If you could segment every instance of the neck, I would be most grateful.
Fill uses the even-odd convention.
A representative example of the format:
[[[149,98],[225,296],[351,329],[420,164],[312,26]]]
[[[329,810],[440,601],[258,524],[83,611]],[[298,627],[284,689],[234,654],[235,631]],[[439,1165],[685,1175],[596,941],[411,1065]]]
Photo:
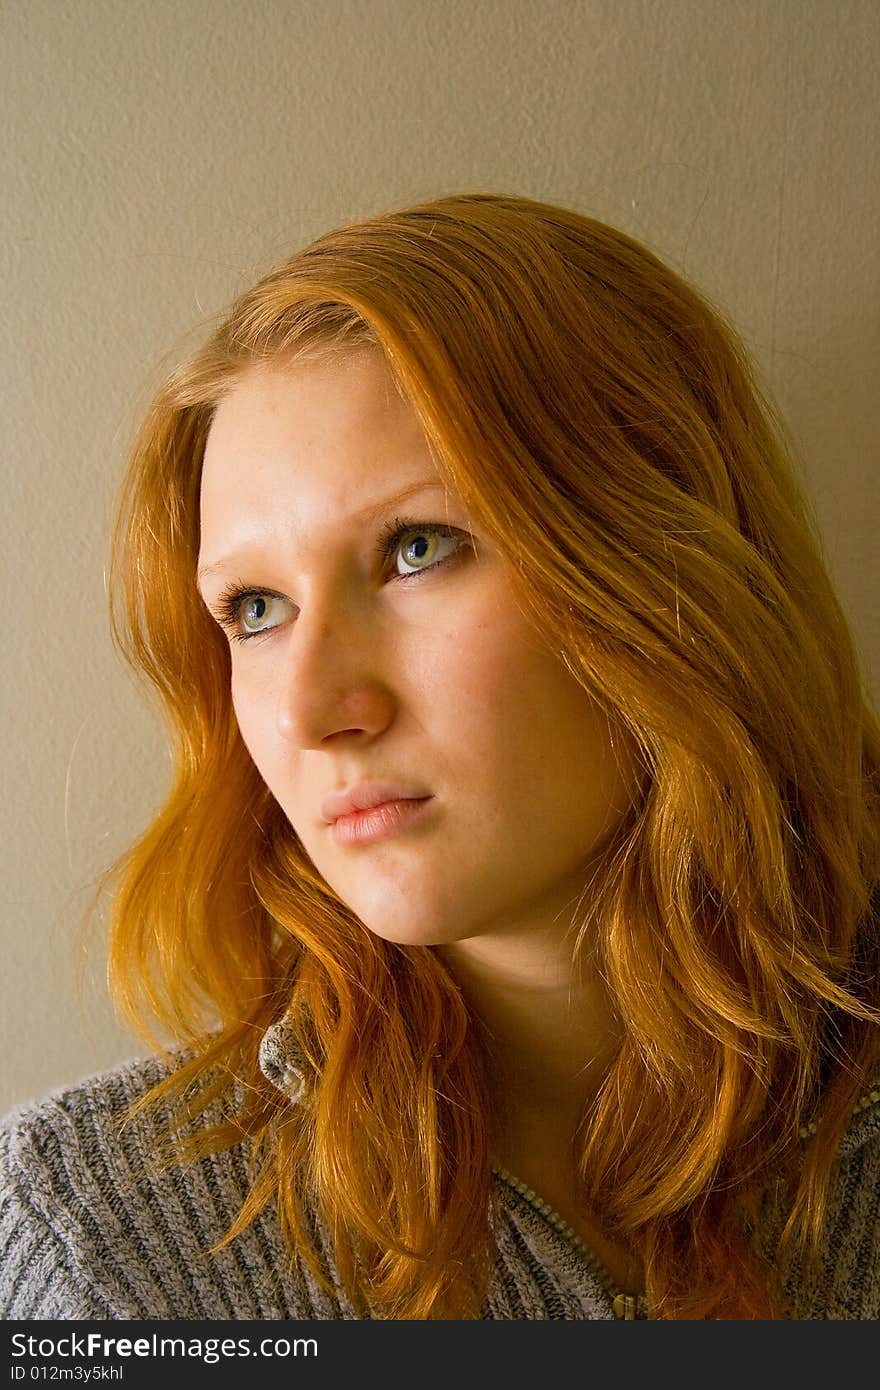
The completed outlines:
[[[489,939],[479,938],[439,948],[458,981],[483,1039],[493,1097],[498,1102],[494,1119],[499,1145],[504,1137],[509,1145],[542,1142],[565,1152],[571,1144],[585,1108],[594,1099],[622,1039],[604,987],[596,977],[576,979],[570,965],[570,948],[549,949],[548,940],[537,935],[524,946],[520,941],[517,952],[494,950]]]

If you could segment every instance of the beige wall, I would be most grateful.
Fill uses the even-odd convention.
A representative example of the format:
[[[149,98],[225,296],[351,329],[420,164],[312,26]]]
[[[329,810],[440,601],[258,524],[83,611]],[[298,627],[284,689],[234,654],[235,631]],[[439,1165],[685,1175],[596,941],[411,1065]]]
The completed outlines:
[[[484,187],[558,201],[612,222],[647,242],[727,309],[748,339],[801,442],[833,569],[875,690],[880,672],[877,313],[880,302],[880,4],[872,0],[376,0],[6,0],[2,6],[3,378],[6,394],[2,443],[3,666],[2,833],[4,855],[2,1108],[142,1050],[112,1019],[99,948],[88,957],[82,1004],[75,1002],[76,931],[89,879],[142,828],[162,794],[168,769],[161,735],[110,646],[103,579],[109,511],[132,429],[161,370],[160,357],[273,261],[339,221],[411,200]]]

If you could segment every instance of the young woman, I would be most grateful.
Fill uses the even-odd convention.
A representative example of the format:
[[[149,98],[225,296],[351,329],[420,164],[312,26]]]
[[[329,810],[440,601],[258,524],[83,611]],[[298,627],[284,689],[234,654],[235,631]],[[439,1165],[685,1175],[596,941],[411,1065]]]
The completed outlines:
[[[173,736],[176,776],[161,814],[113,870],[110,958],[114,992],[153,1054],[14,1112],[5,1123],[3,1305],[7,1318],[872,1318],[880,1316],[880,953],[878,930],[880,732],[780,420],[760,390],[737,336],[692,288],[628,235],[571,211],[514,197],[473,194],[442,199],[332,230],[240,296],[209,340],[160,390],[134,445],[113,549],[114,630],[125,654],[158,690]]]

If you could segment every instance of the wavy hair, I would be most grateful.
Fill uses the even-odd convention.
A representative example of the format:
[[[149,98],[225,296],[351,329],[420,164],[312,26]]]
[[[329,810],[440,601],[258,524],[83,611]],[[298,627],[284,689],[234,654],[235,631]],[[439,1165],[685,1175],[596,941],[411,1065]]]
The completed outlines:
[[[220,1249],[274,1200],[291,1255],[329,1288],[311,1238],[310,1207],[327,1222],[342,1283],[360,1313],[398,1319],[479,1318],[494,1262],[490,1092],[479,1032],[454,979],[431,948],[389,943],[370,933],[315,869],[246,752],[231,709],[229,647],[196,592],[201,461],[213,410],[248,366],[374,348],[416,412],[443,477],[509,564],[517,595],[573,675],[636,742],[647,774],[642,791],[600,875],[583,888],[573,954],[600,969],[624,1039],[578,1131],[579,1179],[606,1232],[638,1253],[659,1318],[786,1318],[783,1272],[793,1252],[817,1259],[840,1136],[880,1057],[880,950],[872,892],[880,879],[880,727],[825,559],[818,525],[796,479],[796,451],[738,336],[719,311],[641,243],[600,221],[526,198],[471,192],[355,221],[325,234],[241,294],[200,348],[162,384],[135,438],[121,494],[110,565],[112,635],[125,657],[158,694],[173,744],[174,783],[154,822],[103,875],[99,894],[111,884],[110,981],[123,1015],[155,1046],[157,1023],[185,1047],[172,1074],[141,1103],[176,1096],[193,1118],[241,1082],[234,1114],[174,1150],[192,1157],[246,1141],[254,1161],[252,1190]],[[285,1015],[299,1049],[307,1091],[299,1104],[262,1074],[257,1050],[266,1028]],[[782,1235],[768,1250],[757,1237],[772,1206]]]

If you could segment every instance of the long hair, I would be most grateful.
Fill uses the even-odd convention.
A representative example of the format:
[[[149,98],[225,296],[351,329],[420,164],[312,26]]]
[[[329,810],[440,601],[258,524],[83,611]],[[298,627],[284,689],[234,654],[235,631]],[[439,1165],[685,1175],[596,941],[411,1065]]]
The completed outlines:
[[[417,414],[442,475],[503,557],[525,608],[574,676],[636,742],[647,776],[612,853],[580,898],[573,956],[601,971],[624,1039],[576,1135],[582,1191],[608,1232],[640,1254],[655,1315],[667,1318],[787,1317],[782,1274],[792,1253],[817,1259],[840,1136],[880,1057],[880,951],[872,893],[880,878],[880,733],[851,634],[830,580],[817,522],[796,480],[796,451],[739,338],[720,312],[638,241],[588,216],[516,196],[455,195],[347,224],[320,237],[238,297],[203,346],[168,376],[138,430],[121,495],[110,566],[112,631],[123,654],[158,693],[173,743],[174,783],[156,819],[101,880],[114,886],[110,920],[110,980],[123,1014],[153,1043],[157,1023],[185,1046],[187,1059],[145,1101],[177,1096],[194,1116],[239,1082],[243,1099],[228,1123],[199,1134],[185,1153],[212,1153],[246,1140],[254,1160],[252,1188],[226,1242],[275,1201],[293,1264],[303,1260],[326,1287],[310,1233],[310,1207],[328,1223],[341,1282],[361,1312],[399,1319],[478,1318],[493,1266],[490,1096],[481,1037],[454,979],[431,948],[389,943],[369,932],[318,873],[247,755],[232,710],[228,645],[196,593],[200,469],[216,404],[250,365],[374,348]],[[302,1057],[308,1092],[299,1104],[264,1078],[257,1051],[266,1028],[286,1014]],[[768,1250],[757,1239],[773,1196],[782,1238]]]

